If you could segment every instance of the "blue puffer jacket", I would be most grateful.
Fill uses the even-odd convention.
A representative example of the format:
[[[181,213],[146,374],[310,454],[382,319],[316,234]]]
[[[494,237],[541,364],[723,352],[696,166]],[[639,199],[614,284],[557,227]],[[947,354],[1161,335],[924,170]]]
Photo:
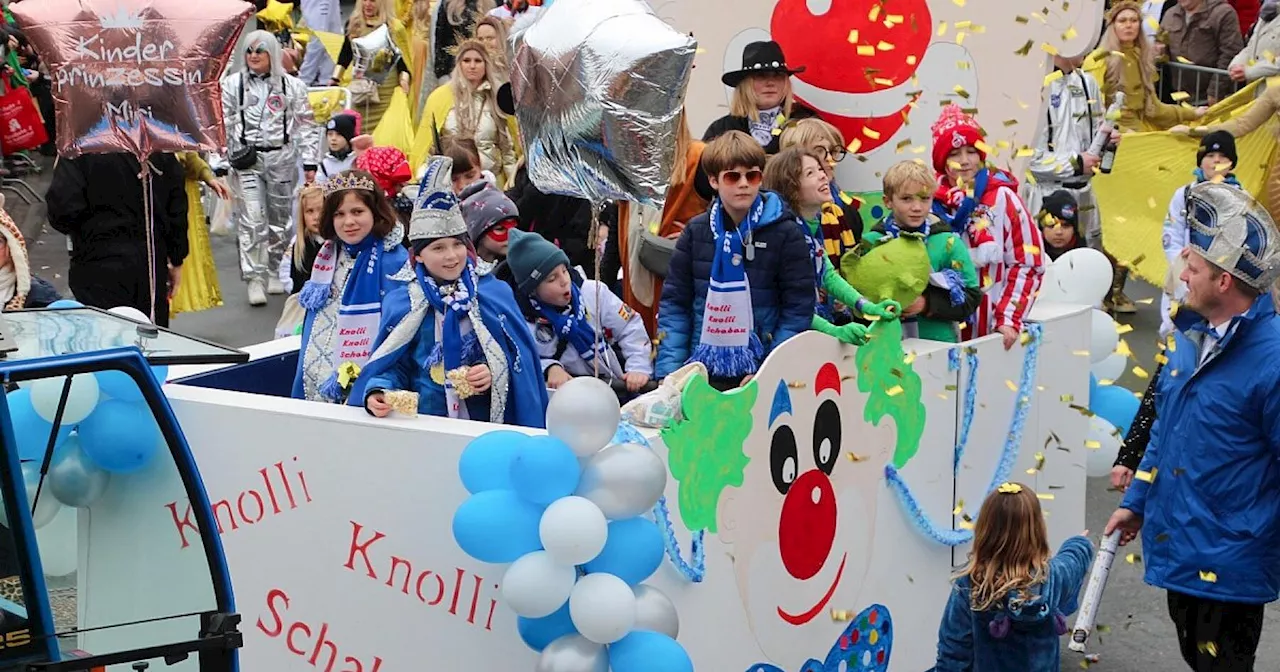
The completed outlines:
[[[971,608],[971,585],[969,577],[960,577],[955,582],[940,625],[937,662],[933,672],[1057,672],[1060,668],[1059,639],[1067,629],[1066,618],[1076,610],[1082,582],[1094,552],[1090,542],[1081,535],[1065,540],[1057,555],[1050,560],[1046,581],[1030,589],[1031,597],[1018,602],[1008,593],[1002,601],[988,610],[977,612]]]
[[[814,269],[802,224],[776,194],[762,190],[766,211],[752,237],[755,259],[745,262],[751,295],[755,331],[767,353],[788,338],[808,329],[815,311]],[[654,375],[660,379],[684,365],[699,342],[705,301],[710,281],[716,242],[706,212],[689,221],[677,242],[663,286],[658,313],[658,351]]]
[[[1263,293],[1246,314],[1234,318],[1225,335],[1203,365],[1197,366],[1207,322],[1189,311],[1181,310],[1176,321],[1175,345],[1164,351],[1168,359],[1157,381],[1155,393],[1156,420],[1138,473],[1121,506],[1145,517],[1142,531],[1146,582],[1154,586],[1207,599],[1248,604],[1270,603],[1280,596],[1280,446],[1280,327],[1270,293]]]

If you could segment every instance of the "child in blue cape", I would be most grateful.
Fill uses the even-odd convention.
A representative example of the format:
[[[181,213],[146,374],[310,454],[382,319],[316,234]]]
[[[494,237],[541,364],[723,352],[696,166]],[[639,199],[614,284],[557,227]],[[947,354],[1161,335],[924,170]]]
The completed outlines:
[[[383,418],[392,410],[385,393],[393,391],[417,392],[419,414],[543,428],[548,397],[535,344],[509,286],[491,276],[477,276],[474,250],[451,183],[451,159],[434,156],[425,175],[411,220],[409,235],[414,257],[398,275],[409,283],[386,297],[383,308],[383,320],[374,352],[361,376],[366,384],[364,397],[352,403],[363,404],[372,415]]]

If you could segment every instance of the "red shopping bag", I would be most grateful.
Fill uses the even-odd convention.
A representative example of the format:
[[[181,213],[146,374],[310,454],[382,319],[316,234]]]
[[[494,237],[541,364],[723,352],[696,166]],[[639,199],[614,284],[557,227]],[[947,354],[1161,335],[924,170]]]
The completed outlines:
[[[40,112],[28,89],[24,87],[13,88],[0,84],[0,126],[0,151],[6,154],[38,148],[49,141]]]

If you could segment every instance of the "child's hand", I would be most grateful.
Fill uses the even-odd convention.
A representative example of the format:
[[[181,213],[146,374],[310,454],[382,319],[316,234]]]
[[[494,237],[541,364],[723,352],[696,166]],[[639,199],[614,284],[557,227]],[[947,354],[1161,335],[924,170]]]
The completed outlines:
[[[902,313],[902,307],[898,302],[891,300],[885,300],[874,304],[868,303],[864,304],[864,308],[863,312],[864,316],[892,320],[897,319]]]
[[[378,392],[368,396],[365,403],[367,410],[376,417],[383,418],[390,414],[391,410],[390,405],[386,403],[384,393]]]
[[[479,364],[471,367],[468,371],[466,377],[468,383],[476,394],[484,393],[490,389],[492,382],[492,378],[490,370],[487,364]]]
[[[739,387],[744,387],[753,379],[755,374],[749,374],[744,376],[740,383]]]
[[[909,317],[921,314],[924,310],[926,306],[925,298],[921,296],[911,303],[904,311],[903,315]]]
[[[870,329],[868,326],[856,323],[851,323],[837,328],[837,339],[843,343],[859,346],[863,345],[869,341],[869,333]]]
[[[649,374],[639,373],[626,373],[623,377],[628,391],[634,393],[638,391],[648,383],[650,379]]]
[[[554,390],[558,388],[573,379],[562,366],[556,364],[548,368],[546,373],[547,387]]]
[[[1134,475],[1134,471],[1124,466],[1117,465],[1112,468],[1110,474],[1110,478],[1112,486],[1121,492],[1125,492],[1131,483]]]

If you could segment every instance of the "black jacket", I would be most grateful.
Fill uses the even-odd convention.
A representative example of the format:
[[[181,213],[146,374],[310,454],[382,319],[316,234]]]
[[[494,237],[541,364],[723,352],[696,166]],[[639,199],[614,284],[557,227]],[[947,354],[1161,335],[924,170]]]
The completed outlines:
[[[300,292],[305,284],[309,280],[314,263],[322,244],[307,236],[305,242],[303,262],[300,269],[294,262],[293,254],[289,254],[285,260],[290,266],[290,272],[293,285],[291,293],[296,294]]]
[[[146,249],[145,218],[140,163],[132,155],[121,153],[89,154],[73,159],[62,159],[57,164],[47,195],[49,221],[56,230],[69,236],[73,243],[72,264],[87,264],[107,257],[132,256]],[[182,167],[172,154],[155,154],[149,159],[155,170],[152,174],[152,209],[157,270],[163,269],[166,261],[175,266],[180,265],[188,254],[187,223],[187,200]]]
[[[520,166],[512,186],[505,194],[514,202],[520,214],[520,230],[538,233],[564,251],[573,266],[581,266],[589,278],[594,279],[594,253],[588,246],[588,237],[591,225],[591,203],[585,199],[542,192],[530,181],[526,167]],[[600,274],[611,287],[615,282],[620,265],[616,251],[617,208],[610,203],[599,215],[599,223],[609,227],[612,232],[607,245]]]
[[[703,141],[709,142],[729,131],[736,130],[746,133],[750,136],[750,120],[745,117],[726,115],[711,123],[704,134]],[[793,102],[792,113],[789,121],[815,117],[817,116],[816,112],[797,102]],[[776,134],[765,148],[766,154],[773,155],[780,151],[780,134]]]

